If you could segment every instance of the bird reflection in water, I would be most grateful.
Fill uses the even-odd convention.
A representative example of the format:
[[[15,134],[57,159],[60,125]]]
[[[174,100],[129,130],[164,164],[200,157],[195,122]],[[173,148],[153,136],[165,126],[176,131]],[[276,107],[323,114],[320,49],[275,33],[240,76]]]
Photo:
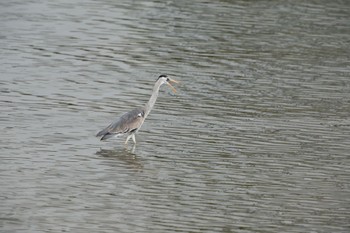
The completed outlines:
[[[102,157],[106,159],[113,160],[118,160],[123,162],[132,168],[136,170],[141,170],[143,169],[143,165],[137,157],[131,149],[131,151],[126,149],[110,149],[112,150],[106,149],[101,149],[95,153],[98,156]],[[135,149],[134,147],[133,150]]]

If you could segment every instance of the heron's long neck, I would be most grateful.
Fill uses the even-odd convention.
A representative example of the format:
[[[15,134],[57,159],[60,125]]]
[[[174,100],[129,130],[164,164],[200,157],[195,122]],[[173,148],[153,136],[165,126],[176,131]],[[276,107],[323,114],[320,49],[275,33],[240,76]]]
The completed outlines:
[[[146,118],[152,109],[157,99],[159,91],[161,85],[158,81],[154,86],[152,94],[148,102],[145,107],[145,118]]]

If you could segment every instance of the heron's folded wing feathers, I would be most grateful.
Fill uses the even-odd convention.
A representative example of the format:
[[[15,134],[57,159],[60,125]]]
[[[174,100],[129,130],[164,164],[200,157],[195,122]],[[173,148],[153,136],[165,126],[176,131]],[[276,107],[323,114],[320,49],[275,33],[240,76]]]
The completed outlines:
[[[98,137],[103,136],[109,134],[111,135],[129,133],[129,132],[137,130],[141,125],[144,119],[144,110],[140,108],[141,109],[135,109],[122,115],[122,116],[115,121],[110,124],[109,126],[99,132],[96,136]]]

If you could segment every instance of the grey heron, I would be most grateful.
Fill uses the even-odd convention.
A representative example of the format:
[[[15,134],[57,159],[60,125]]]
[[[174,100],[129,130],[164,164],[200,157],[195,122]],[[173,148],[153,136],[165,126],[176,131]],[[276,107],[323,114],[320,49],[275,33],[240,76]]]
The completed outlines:
[[[126,146],[130,138],[132,138],[135,145],[136,145],[135,133],[137,133],[152,109],[157,99],[160,87],[164,84],[166,84],[176,93],[176,89],[170,84],[174,83],[178,83],[177,81],[170,78],[166,75],[163,74],[158,77],[154,86],[152,94],[149,100],[145,106],[140,108],[137,108],[128,112],[124,114],[119,118],[114,121],[108,126],[96,134],[96,137],[101,137],[100,139],[101,141],[106,140],[112,137],[124,135],[128,135],[127,136],[125,143]]]

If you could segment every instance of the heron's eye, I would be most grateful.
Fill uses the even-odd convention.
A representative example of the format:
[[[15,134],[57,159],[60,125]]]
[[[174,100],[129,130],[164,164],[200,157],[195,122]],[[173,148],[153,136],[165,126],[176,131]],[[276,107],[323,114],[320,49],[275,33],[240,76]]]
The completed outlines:
[[[169,82],[170,80],[168,77],[166,81]]]

